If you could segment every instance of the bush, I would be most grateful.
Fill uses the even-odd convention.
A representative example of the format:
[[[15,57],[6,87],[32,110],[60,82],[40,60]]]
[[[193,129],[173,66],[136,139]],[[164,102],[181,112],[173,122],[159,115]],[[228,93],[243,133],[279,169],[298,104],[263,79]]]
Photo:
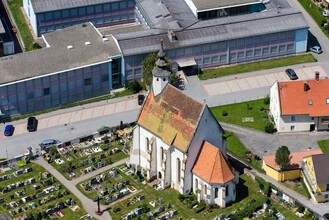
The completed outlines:
[[[128,89],[134,93],[137,93],[141,91],[142,89],[142,87],[138,81],[134,80],[132,81],[130,81],[128,82],[126,88],[127,86],[127,90]]]
[[[305,207],[300,204],[299,203],[297,210],[297,212],[302,213],[305,211]]]
[[[252,110],[254,108],[248,104],[250,103],[247,103],[247,110]]]
[[[224,117],[228,115],[228,114],[224,109],[222,112],[222,116],[224,116]]]
[[[269,98],[268,94],[264,100],[264,104],[266,105],[269,105],[270,103],[270,96]]]
[[[270,184],[260,177],[258,176],[256,176],[255,180],[256,180],[259,186],[263,193],[267,196],[269,196],[270,192]]]
[[[313,213],[308,210],[306,210],[304,215],[303,218],[308,219],[312,218],[313,214]]]
[[[179,194],[178,197],[179,201],[183,202],[181,201],[185,200],[185,196],[181,194]]]
[[[275,128],[273,123],[269,121],[267,123],[266,121],[265,128],[266,129],[264,129],[266,133],[271,133],[271,134],[275,132],[276,132],[276,128]]]

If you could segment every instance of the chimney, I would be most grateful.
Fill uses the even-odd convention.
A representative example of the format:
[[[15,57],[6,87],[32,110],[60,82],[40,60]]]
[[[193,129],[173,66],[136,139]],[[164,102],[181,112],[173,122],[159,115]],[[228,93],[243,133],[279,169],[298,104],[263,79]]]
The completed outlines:
[[[317,70],[315,73],[315,80],[318,81],[319,81],[319,78],[320,74]]]
[[[306,81],[304,81],[304,88],[303,86],[304,90],[304,95],[306,93],[308,89],[308,85]]]

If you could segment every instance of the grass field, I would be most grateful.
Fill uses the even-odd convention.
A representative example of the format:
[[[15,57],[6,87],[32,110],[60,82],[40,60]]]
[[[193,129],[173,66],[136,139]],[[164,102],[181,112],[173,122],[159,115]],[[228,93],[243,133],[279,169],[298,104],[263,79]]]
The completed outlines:
[[[304,63],[316,62],[317,60],[310,54],[305,54],[301,55],[287,57],[268,60],[244,64],[241,64],[232,66],[215,68],[216,69],[206,69],[201,71],[203,72],[199,74],[198,77],[203,80],[214,78],[222,77],[232,75],[250,72],[262,70],[271,69],[279,67],[289,66]]]
[[[322,140],[317,142],[319,146],[323,153],[329,153],[329,140]]]
[[[211,108],[211,110],[214,115],[219,122],[224,122],[243,126],[259,130],[263,132],[265,128],[265,124],[268,120],[269,105],[264,103],[264,98],[259,100],[251,101],[247,102],[229,105],[222,106]],[[242,122],[245,117],[249,118],[253,117],[253,122]],[[223,116],[223,112],[227,112],[227,116]]]

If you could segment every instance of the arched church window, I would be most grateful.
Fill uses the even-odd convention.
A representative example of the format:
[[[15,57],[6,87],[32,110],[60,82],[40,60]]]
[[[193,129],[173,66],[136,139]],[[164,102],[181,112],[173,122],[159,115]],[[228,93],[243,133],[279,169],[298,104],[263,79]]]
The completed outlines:
[[[215,199],[219,198],[218,197],[218,188],[216,186],[215,191]]]
[[[198,180],[199,179],[195,178],[195,189],[198,189]]]
[[[225,193],[226,198],[229,194],[229,185],[226,185],[225,192]]]
[[[177,158],[177,182],[180,182],[181,176],[181,162],[179,158]]]

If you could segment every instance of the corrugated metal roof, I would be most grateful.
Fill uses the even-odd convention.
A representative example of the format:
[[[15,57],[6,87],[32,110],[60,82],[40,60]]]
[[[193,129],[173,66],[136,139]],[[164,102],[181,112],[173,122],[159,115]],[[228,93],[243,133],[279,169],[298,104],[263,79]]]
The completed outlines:
[[[159,43],[162,38],[164,41],[164,50],[215,42],[224,41],[228,40],[274,33],[305,28],[308,28],[308,24],[301,13],[293,8],[285,9],[277,13],[277,11],[266,13],[256,13],[243,16],[237,16],[220,19],[201,21],[184,30],[178,31],[175,32],[178,40],[175,42],[170,42],[166,30],[157,31],[151,30],[140,32],[136,32],[132,35],[129,34],[115,35],[116,39],[117,38],[123,53],[126,56],[157,51],[160,49]]]
[[[59,10],[63,9],[74,8],[91,5],[95,5],[100,4],[114,2],[119,1],[117,0],[30,0],[33,7],[34,12],[37,13],[51,11]]]
[[[260,3],[260,1],[254,0],[192,0],[192,1],[197,9],[198,11],[203,10],[205,10],[215,8],[229,7],[231,6],[249,4],[256,3]]]

